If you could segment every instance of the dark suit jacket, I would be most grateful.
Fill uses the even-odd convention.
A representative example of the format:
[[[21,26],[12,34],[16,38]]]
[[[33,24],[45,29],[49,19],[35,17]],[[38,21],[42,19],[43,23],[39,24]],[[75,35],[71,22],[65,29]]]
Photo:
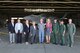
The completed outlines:
[[[37,33],[37,26],[35,30],[33,26],[30,27],[30,32],[32,35],[36,35]]]
[[[28,27],[25,23],[24,26],[23,31],[27,33],[31,32],[30,31],[30,27]]]
[[[9,32],[14,33],[15,33],[15,23],[13,27],[12,23],[10,23],[9,22],[8,27]]]

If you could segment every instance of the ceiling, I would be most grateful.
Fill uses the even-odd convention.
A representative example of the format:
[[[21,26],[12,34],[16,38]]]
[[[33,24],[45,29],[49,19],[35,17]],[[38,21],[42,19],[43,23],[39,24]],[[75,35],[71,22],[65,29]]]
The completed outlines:
[[[0,1],[0,14],[13,15],[24,15],[32,13],[35,14],[35,12],[31,12],[27,11],[29,12],[25,11],[27,12],[24,11],[25,7],[27,9],[55,9],[54,13],[55,12],[80,12],[80,2],[70,1],[72,0],[65,0],[57,1],[53,0],[55,1],[50,0],[44,1],[14,1],[10,0],[9,2],[9,0],[7,1],[3,0],[5,1]],[[40,12],[38,12],[36,13],[40,13]],[[42,13],[44,12],[41,12],[41,14]],[[77,1],[78,1],[79,0],[77,0]],[[69,2],[68,3],[68,1],[69,1]],[[52,11],[52,13],[53,13],[53,12]]]

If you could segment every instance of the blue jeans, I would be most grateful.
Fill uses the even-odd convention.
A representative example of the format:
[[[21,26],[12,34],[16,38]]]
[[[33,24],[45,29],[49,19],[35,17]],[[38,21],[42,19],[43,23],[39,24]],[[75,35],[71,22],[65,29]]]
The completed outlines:
[[[39,42],[42,43],[44,42],[44,30],[39,30]]]

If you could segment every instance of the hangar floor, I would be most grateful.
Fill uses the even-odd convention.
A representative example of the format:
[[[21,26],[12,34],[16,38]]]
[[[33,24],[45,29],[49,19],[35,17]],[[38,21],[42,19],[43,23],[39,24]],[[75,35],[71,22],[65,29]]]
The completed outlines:
[[[4,29],[6,28],[1,28],[3,29],[0,29],[1,34],[0,35],[0,53],[80,53],[80,28],[77,28],[77,32],[75,38],[75,42],[74,47],[71,47],[71,48],[67,46],[63,46],[51,44],[31,44],[33,45],[30,44],[26,45],[25,43],[21,44],[10,44],[9,41],[9,37],[7,32],[8,31]],[[4,32],[6,33],[3,33]]]

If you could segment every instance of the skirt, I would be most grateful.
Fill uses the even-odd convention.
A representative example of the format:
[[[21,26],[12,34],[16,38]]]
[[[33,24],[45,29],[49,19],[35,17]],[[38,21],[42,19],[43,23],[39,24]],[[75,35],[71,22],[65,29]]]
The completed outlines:
[[[51,35],[50,30],[50,28],[47,28],[46,31],[46,35],[49,36]]]

